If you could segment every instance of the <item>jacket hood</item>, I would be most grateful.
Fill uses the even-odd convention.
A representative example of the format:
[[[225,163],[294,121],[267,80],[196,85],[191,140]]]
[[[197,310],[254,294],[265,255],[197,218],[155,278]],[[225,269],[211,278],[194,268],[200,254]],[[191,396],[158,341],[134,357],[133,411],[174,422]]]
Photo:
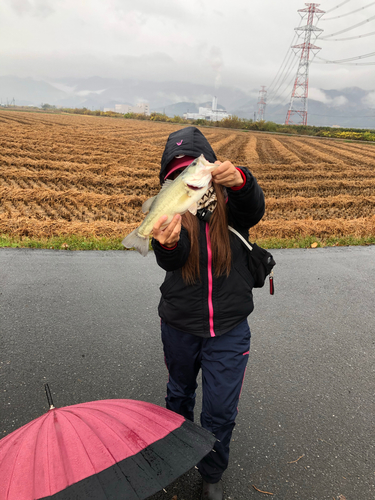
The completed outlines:
[[[195,158],[203,154],[207,161],[214,163],[217,159],[217,158],[210,144],[200,130],[195,127],[186,127],[170,134],[167,140],[161,161],[161,168],[159,176],[161,185],[164,181],[164,178],[167,172],[167,166],[172,161],[175,156],[182,155],[191,156]]]

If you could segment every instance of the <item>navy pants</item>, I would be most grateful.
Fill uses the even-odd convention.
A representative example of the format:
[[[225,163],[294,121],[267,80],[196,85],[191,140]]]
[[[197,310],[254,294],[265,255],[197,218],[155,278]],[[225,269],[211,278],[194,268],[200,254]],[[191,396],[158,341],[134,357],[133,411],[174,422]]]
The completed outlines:
[[[214,448],[197,466],[204,480],[210,483],[218,482],[228,465],[230,440],[238,411],[237,407],[241,391],[250,349],[250,330],[246,319],[232,330],[219,337],[204,338],[174,329],[162,321],[161,327],[166,366],[169,372],[169,379],[167,385],[166,407],[194,422],[194,411],[198,372],[202,368],[202,388],[203,398],[202,402],[201,425],[213,433],[219,441],[216,441]]]

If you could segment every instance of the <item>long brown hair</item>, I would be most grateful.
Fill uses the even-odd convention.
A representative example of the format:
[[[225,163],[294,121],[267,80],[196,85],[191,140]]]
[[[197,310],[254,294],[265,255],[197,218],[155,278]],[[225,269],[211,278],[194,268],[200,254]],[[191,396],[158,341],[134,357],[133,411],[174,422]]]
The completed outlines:
[[[225,274],[228,276],[231,268],[231,252],[228,228],[227,211],[226,203],[222,186],[213,182],[217,199],[217,205],[209,222],[209,232],[211,243],[213,268],[215,277]],[[200,278],[199,253],[199,241],[200,231],[198,218],[189,212],[186,212],[182,217],[182,224],[188,232],[191,246],[189,256],[185,264],[182,269],[182,275],[186,284],[193,284],[196,280]]]

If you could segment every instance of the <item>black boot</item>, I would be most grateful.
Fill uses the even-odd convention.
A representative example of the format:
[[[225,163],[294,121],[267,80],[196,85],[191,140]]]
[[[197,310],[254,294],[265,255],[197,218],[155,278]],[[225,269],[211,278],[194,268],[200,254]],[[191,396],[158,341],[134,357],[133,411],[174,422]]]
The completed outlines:
[[[222,500],[223,498],[223,494],[222,481],[220,480],[219,482],[215,483],[207,483],[207,482],[203,480],[203,486],[202,491],[201,500]]]

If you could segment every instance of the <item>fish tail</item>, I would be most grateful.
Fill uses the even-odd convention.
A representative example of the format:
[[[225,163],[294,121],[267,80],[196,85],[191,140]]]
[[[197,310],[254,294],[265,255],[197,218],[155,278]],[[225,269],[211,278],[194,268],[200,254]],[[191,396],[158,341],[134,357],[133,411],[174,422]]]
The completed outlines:
[[[138,234],[138,227],[123,239],[122,243],[125,248],[135,248],[141,255],[146,256],[148,252],[149,246],[149,239],[147,235],[147,237],[143,237]]]

